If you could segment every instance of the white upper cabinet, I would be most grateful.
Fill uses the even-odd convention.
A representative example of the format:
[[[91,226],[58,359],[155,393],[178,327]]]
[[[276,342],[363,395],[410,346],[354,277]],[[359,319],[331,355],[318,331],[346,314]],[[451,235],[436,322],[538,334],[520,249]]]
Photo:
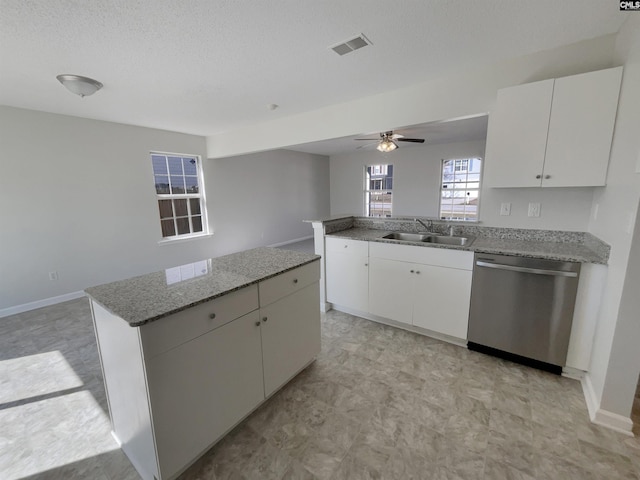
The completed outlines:
[[[487,141],[484,179],[485,185],[492,187],[555,187],[600,186],[605,185],[622,72],[622,66],[578,75],[506,88],[499,91],[496,106],[490,117]]]
[[[544,169],[543,186],[600,186],[605,185],[618,101],[622,71],[621,67],[555,79],[554,91]]]
[[[491,113],[488,129],[484,178],[485,185],[493,187],[532,187],[541,185],[540,177],[543,170],[554,80],[552,79],[499,90],[495,111]]]

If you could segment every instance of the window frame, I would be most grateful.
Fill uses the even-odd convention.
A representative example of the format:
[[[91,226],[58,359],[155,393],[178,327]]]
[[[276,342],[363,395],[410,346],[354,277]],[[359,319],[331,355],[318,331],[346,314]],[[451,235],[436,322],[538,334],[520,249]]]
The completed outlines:
[[[155,199],[160,230],[160,239],[157,244],[174,243],[211,236],[206,205],[206,197],[204,185],[202,162],[202,158],[200,155],[171,152],[166,152],[154,150],[149,152],[148,158],[151,163],[151,174],[153,182],[153,188],[155,195]],[[198,194],[189,193],[158,193],[156,189],[156,175],[153,166],[153,156],[159,156],[166,157],[168,162],[168,157],[190,158],[196,160],[196,174],[198,190]],[[172,217],[174,224],[175,235],[167,236],[163,236],[162,225],[162,220],[166,220],[161,216],[160,205],[160,200],[178,200],[186,199],[187,213],[186,217],[189,221],[189,227],[190,233],[178,234],[177,218],[186,218],[183,215],[178,216],[172,206]],[[191,199],[198,199],[200,206],[200,215],[202,226],[202,231],[193,232],[193,217],[198,215],[191,212]],[[193,175],[185,175],[184,168],[181,177],[185,178]],[[169,170],[167,170],[167,176],[171,177]]]
[[[438,201],[438,218],[442,220],[456,222],[479,222],[480,214],[482,184],[482,180],[484,169],[484,161],[483,157],[477,156],[471,156],[467,157],[461,157],[445,158],[440,161],[440,181]],[[445,217],[442,216],[442,200],[444,191],[450,192],[461,191],[477,191],[477,196],[476,213],[475,218],[463,217],[465,218]],[[454,182],[445,182],[444,176],[445,162],[454,161],[453,170],[453,174],[457,176],[457,173],[465,170],[457,168],[464,166],[466,161],[467,173],[467,178],[464,183],[466,187],[468,184],[469,166],[470,160],[478,160],[480,163],[480,169],[478,179],[478,188],[460,188],[444,189],[444,183],[456,183]],[[458,163],[460,160],[460,166]]]
[[[376,176],[381,175],[388,177],[389,166],[393,169],[393,164],[385,163],[373,163],[371,164],[365,164],[363,170],[363,216],[370,218],[390,218],[393,214],[393,185],[395,174],[393,170],[390,176],[391,180],[391,188],[382,188],[379,190],[372,190],[370,187],[370,181],[380,181],[382,187],[383,179],[377,179],[371,180],[371,175]],[[389,214],[384,216],[373,216],[370,214],[371,194],[373,192],[389,192],[391,198]],[[367,173],[369,168],[371,168],[372,172],[371,174]]]

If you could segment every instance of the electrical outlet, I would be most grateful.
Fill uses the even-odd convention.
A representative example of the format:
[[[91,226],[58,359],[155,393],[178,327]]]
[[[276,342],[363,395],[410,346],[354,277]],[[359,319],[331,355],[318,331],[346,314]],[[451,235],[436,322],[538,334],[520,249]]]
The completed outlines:
[[[58,280],[58,275],[57,271],[52,271],[50,272],[49,273],[49,280],[54,281]]]
[[[529,203],[528,210],[528,216],[531,217],[539,217],[540,215],[540,203]]]
[[[509,216],[511,211],[511,203],[505,202],[501,204],[500,213],[501,216]]]

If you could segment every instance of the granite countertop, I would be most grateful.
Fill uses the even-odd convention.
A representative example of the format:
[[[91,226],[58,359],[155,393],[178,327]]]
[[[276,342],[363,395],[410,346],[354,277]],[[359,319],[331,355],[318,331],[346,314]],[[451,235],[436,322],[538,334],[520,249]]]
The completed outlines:
[[[442,248],[476,252],[509,255],[586,263],[607,264],[607,256],[583,243],[575,242],[528,240],[521,238],[515,239],[487,237],[478,234],[471,243],[464,246],[458,246],[417,242],[410,242],[381,238],[392,231],[363,228],[351,228],[329,234],[326,236],[345,238],[357,240],[419,246],[427,248]]]
[[[273,248],[261,247],[145,275],[88,288],[85,291],[90,298],[127,322],[133,327],[139,326],[256,283],[319,259],[318,255]]]

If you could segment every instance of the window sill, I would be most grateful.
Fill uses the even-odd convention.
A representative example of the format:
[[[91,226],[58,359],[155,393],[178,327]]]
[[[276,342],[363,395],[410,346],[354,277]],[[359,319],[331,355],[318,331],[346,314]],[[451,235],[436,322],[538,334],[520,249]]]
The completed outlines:
[[[168,245],[187,242],[212,237],[214,233],[206,233],[202,234],[192,235],[187,236],[183,236],[164,238],[156,243],[160,246]]]

